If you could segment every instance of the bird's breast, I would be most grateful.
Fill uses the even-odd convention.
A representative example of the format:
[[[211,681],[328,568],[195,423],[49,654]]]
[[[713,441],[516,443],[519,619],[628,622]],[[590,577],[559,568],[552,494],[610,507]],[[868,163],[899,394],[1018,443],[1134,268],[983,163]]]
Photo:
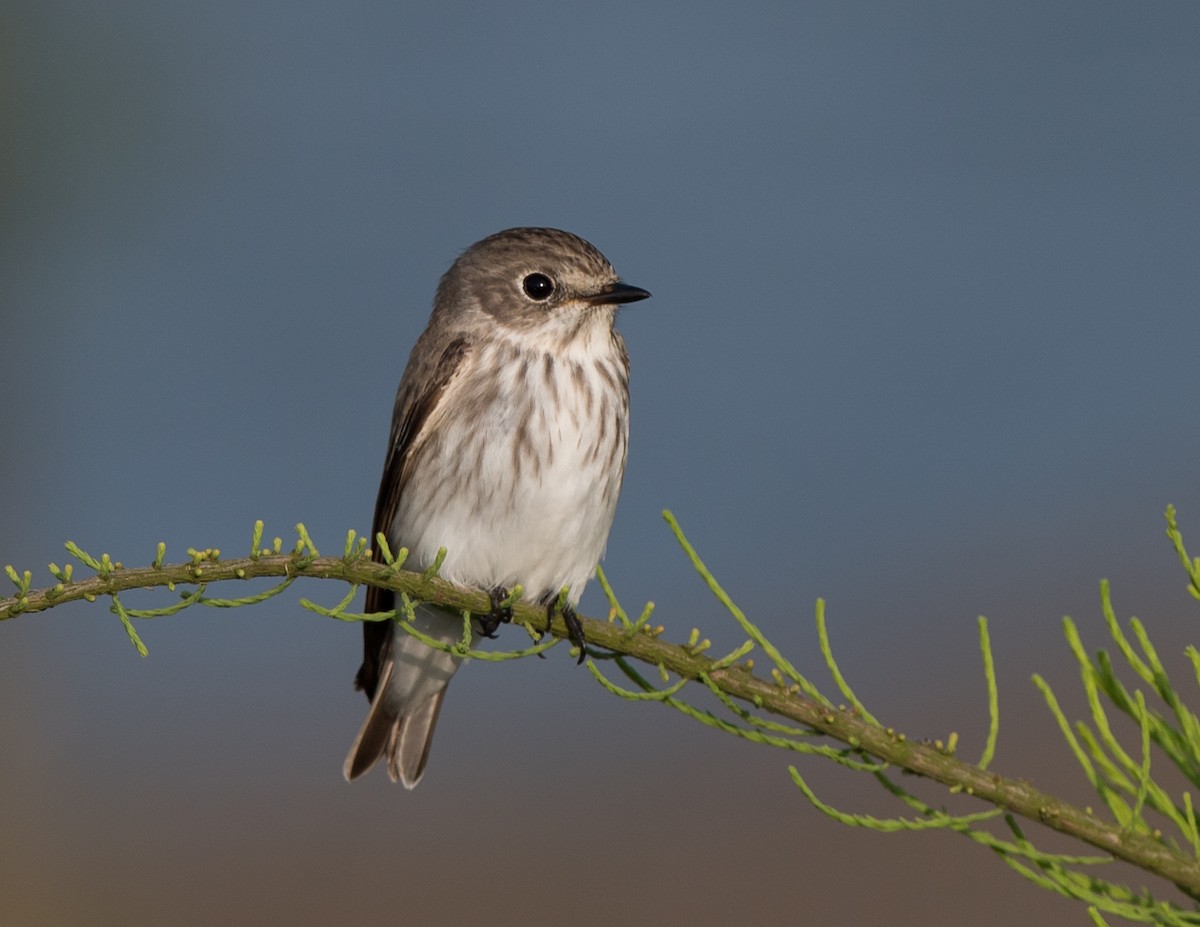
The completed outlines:
[[[529,599],[569,586],[575,600],[603,552],[624,473],[628,436],[627,366],[618,341],[607,351],[556,355],[501,341],[475,348],[458,378],[449,386],[410,464],[393,531],[396,542],[408,547],[416,565],[431,563],[440,546],[448,549],[441,574],[452,581],[483,586],[523,584]]]

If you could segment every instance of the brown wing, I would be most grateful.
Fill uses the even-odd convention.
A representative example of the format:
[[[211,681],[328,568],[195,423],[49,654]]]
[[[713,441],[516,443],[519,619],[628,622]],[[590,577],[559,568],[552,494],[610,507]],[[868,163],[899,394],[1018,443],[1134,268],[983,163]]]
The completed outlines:
[[[380,563],[383,558],[374,537],[381,532],[388,536],[397,511],[407,475],[406,465],[415,441],[442,397],[447,386],[468,355],[469,345],[465,338],[456,338],[448,344],[434,363],[420,360],[430,347],[421,343],[427,340],[424,336],[417,343],[397,395],[388,450],[376,504],[372,533],[373,559]],[[363,622],[364,642],[364,658],[354,685],[372,699],[390,647],[392,629],[386,621]],[[395,593],[376,587],[368,587],[365,605],[366,613],[391,611],[395,606]]]

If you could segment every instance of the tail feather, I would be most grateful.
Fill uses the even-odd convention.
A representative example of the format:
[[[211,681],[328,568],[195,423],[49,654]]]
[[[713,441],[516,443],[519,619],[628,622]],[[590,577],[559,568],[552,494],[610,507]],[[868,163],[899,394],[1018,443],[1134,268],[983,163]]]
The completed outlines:
[[[386,708],[386,694],[394,666],[389,659],[385,664],[367,716],[347,755],[343,768],[343,774],[347,781],[351,781],[369,771],[380,758],[393,737],[393,732],[401,720]]]
[[[398,719],[392,727],[387,746],[387,761],[388,774],[393,782],[399,781],[408,789],[414,788],[420,780],[427,761],[434,731],[445,692],[443,688],[424,702],[412,712]]]
[[[342,770],[348,782],[368,772],[382,757],[386,757],[389,776],[411,790],[423,775],[447,684],[461,661],[459,657],[430,647],[399,628],[393,628],[367,715],[347,755]],[[419,609],[414,624],[425,633],[448,643],[454,642],[462,633],[461,619],[430,609]]]

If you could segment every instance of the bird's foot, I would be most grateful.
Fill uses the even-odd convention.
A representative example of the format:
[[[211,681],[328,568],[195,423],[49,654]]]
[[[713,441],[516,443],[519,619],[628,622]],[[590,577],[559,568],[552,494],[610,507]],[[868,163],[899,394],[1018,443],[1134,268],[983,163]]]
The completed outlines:
[[[476,616],[482,635],[490,639],[496,638],[496,632],[501,623],[509,623],[513,616],[513,610],[511,604],[505,604],[510,594],[502,585],[488,591],[491,609],[488,614]]]
[[[564,601],[559,611],[566,625],[569,642],[579,648],[579,656],[577,664],[582,664],[587,654],[586,641],[582,625],[574,609]],[[552,623],[555,611],[558,606],[558,600],[556,597],[547,606],[547,624]]]

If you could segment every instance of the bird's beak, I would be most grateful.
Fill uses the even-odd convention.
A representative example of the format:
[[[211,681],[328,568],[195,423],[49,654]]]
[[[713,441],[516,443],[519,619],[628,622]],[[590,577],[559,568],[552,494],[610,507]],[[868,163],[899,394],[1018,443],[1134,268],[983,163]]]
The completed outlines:
[[[581,301],[593,305],[606,305],[630,303],[650,297],[650,292],[640,288],[619,282],[608,285],[596,293],[582,297]]]

